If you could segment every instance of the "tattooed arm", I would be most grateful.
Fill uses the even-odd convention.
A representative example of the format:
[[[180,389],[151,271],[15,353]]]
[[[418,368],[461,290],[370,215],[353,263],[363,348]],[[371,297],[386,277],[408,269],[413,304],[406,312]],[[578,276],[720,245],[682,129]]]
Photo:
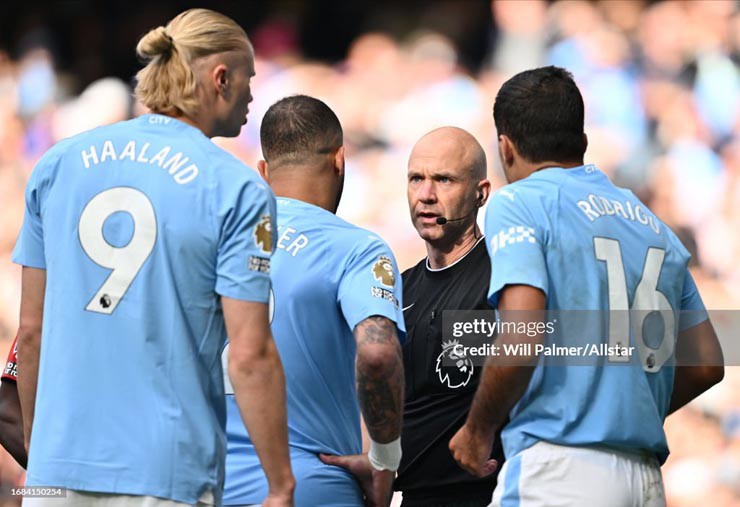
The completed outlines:
[[[360,407],[371,441],[369,454],[338,456],[321,454],[320,458],[324,463],[345,468],[357,478],[365,496],[365,505],[369,507],[387,507],[391,500],[395,468],[391,469],[377,468],[378,462],[373,462],[373,448],[384,447],[396,450],[396,459],[400,453],[400,437],[402,417],[404,385],[404,375],[401,348],[397,336],[395,323],[385,317],[373,316],[365,319],[356,326],[354,332],[357,345],[356,373],[358,398]]]
[[[359,404],[371,439],[379,443],[387,443],[397,439],[400,435],[402,418],[404,383],[403,362],[400,344],[397,336],[395,323],[384,317],[372,316],[359,323],[355,328],[354,333],[357,345],[356,375]]]

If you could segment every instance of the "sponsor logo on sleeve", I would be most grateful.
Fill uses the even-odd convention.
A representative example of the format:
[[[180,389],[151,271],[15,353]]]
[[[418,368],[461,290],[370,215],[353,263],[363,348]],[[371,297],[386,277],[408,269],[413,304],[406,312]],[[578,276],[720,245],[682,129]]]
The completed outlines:
[[[266,274],[270,274],[270,259],[256,256],[250,254],[248,266],[249,270],[258,272]]]
[[[381,255],[372,267],[372,273],[376,281],[380,282],[383,285],[390,287],[394,287],[395,283],[395,276],[391,259],[387,256]]]
[[[257,247],[266,254],[270,254],[272,251],[272,240],[271,219],[270,215],[263,215],[254,230],[254,240]]]
[[[394,307],[398,309],[398,300],[394,295],[393,291],[384,288],[372,286],[371,289],[371,293],[372,297],[379,298],[386,300],[393,303]]]

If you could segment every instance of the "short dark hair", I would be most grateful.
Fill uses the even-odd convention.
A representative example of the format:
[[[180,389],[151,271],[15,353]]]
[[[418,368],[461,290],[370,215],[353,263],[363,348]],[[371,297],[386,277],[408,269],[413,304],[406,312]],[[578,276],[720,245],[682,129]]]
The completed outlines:
[[[572,74],[563,68],[548,66],[521,72],[504,83],[496,96],[493,113],[495,125],[499,135],[506,135],[513,143],[521,156],[531,162],[554,161],[566,162],[582,161],[586,147],[584,141],[584,106],[581,94],[573,79]]]
[[[343,134],[341,125],[335,113],[322,101],[305,95],[294,95],[279,100],[268,109],[261,123],[260,134],[262,150],[266,161],[300,162],[309,156],[330,152],[343,145]]]

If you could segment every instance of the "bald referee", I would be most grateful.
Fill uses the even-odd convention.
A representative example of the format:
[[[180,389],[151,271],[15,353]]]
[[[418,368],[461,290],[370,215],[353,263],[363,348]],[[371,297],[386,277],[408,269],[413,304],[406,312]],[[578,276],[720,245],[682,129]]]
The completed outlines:
[[[479,209],[485,204],[490,192],[490,183],[486,178],[486,158],[483,149],[472,135],[460,128],[444,127],[429,132],[419,140],[413,149],[408,164],[407,196],[412,223],[425,243],[428,256],[403,274],[404,312],[408,335],[404,350],[404,362],[406,369],[406,397],[402,435],[403,457],[394,488],[403,492],[403,507],[475,507],[488,505],[495,483],[495,475],[478,478],[458,468],[448,449],[450,439],[465,421],[478,383],[481,369],[469,364],[465,367],[445,366],[444,356],[447,352],[442,335],[442,311],[447,310],[477,310],[490,308],[486,300],[490,270],[484,239],[476,221]],[[503,463],[503,451],[497,446],[490,456]]]
[[[406,388],[402,437],[403,455],[394,488],[403,492],[403,507],[475,507],[488,505],[496,483],[494,474],[480,479],[458,468],[448,448],[450,439],[465,421],[479,380],[480,369],[470,364],[465,369],[445,366],[444,356],[449,353],[442,336],[442,311],[447,310],[471,310],[490,309],[486,299],[491,270],[482,233],[476,223],[478,211],[485,203],[490,193],[490,184],[486,177],[486,158],[483,149],[472,135],[460,128],[444,127],[428,132],[415,144],[408,165],[408,203],[413,224],[426,246],[428,256],[402,274],[403,295],[407,340],[403,348]],[[344,457],[341,464],[355,471],[362,470],[357,457]],[[495,447],[491,456],[502,464],[504,456],[500,447]]]

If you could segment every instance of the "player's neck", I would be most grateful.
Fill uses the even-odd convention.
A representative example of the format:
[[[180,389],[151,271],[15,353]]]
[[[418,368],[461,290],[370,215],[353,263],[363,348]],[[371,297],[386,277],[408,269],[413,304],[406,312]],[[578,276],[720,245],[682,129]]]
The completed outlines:
[[[204,119],[195,117],[191,117],[181,113],[173,113],[173,114],[166,115],[196,128],[202,132],[206,137],[210,138],[214,137],[213,131],[213,127],[212,122],[206,121]]]
[[[442,269],[454,263],[470,252],[482,235],[476,223],[467,228],[464,233],[453,241],[444,244],[437,242],[426,242],[426,246],[428,258],[428,264],[431,269]]]
[[[302,180],[298,181],[294,179],[271,178],[270,186],[276,196],[281,197],[298,200],[324,209],[332,213],[336,213],[336,198],[332,198],[326,190],[327,186],[317,179],[311,180]]]
[[[276,196],[293,199],[317,206],[335,215],[338,204],[336,191],[337,184],[333,167],[327,165],[299,164],[283,163],[278,165],[274,163],[269,165],[268,180],[270,186]]]
[[[568,169],[584,165],[583,160],[566,162],[564,161],[544,161],[535,163],[531,163],[523,160],[520,162],[520,166],[516,173],[522,175],[519,179],[523,179],[539,171],[550,168],[555,168],[553,167]]]

